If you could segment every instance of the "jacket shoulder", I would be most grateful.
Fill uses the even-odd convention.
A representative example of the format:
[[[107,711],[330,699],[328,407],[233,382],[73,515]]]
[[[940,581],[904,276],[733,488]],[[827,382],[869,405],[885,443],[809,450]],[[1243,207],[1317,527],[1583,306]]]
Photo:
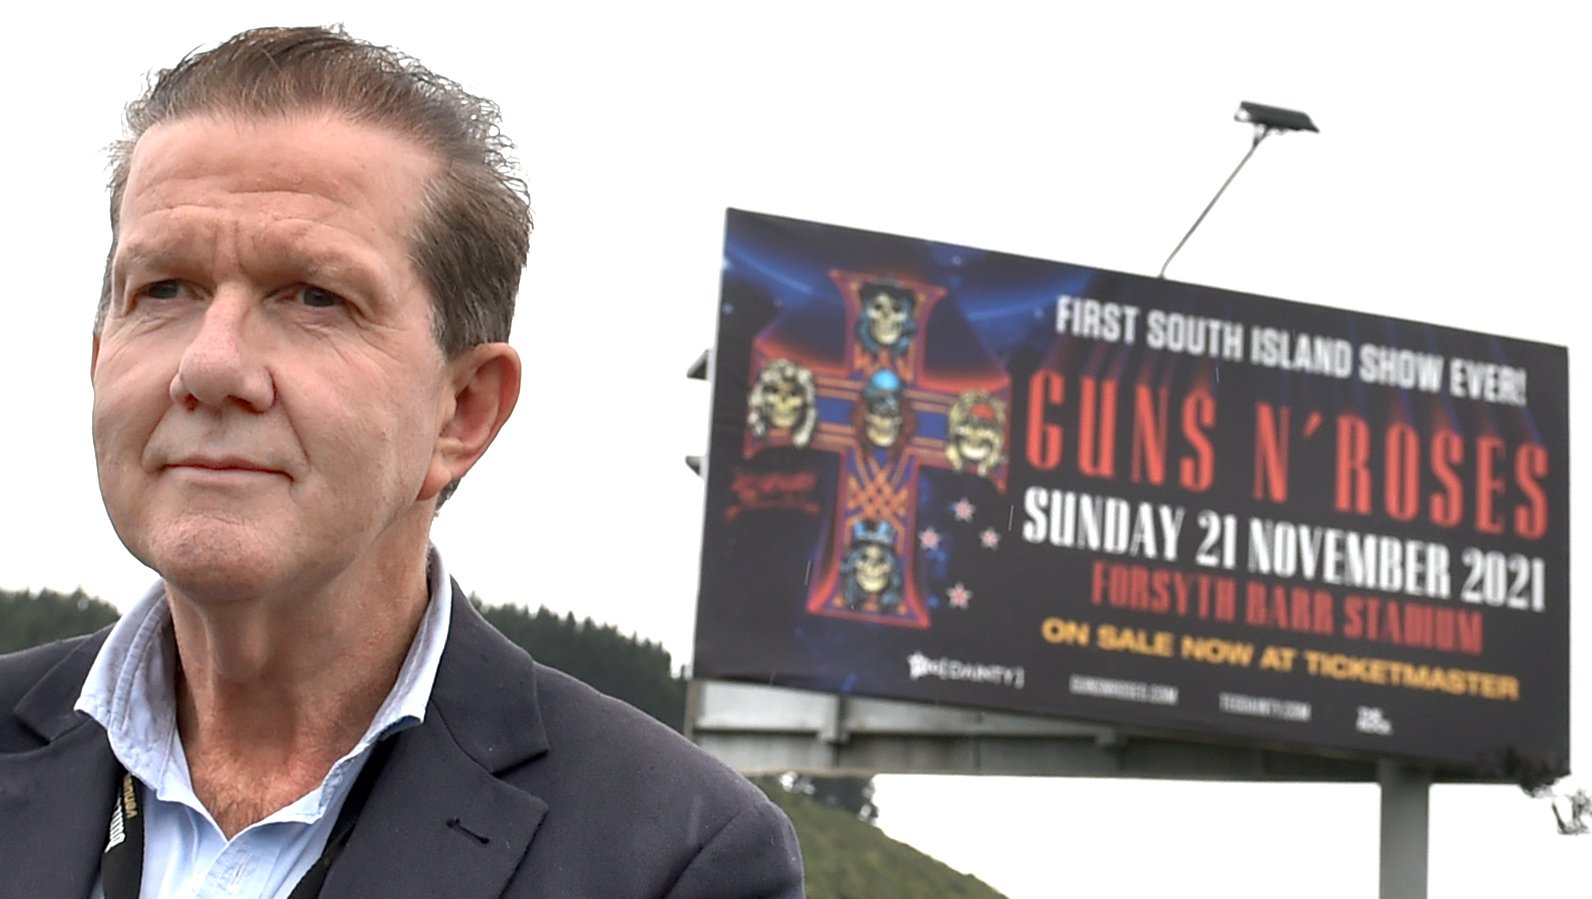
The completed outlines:
[[[693,794],[692,801],[700,801],[695,788],[711,787],[729,803],[750,803],[763,794],[744,777],[651,716],[618,699],[602,693],[574,677],[540,663],[535,663],[535,683],[549,746],[549,759],[585,760],[581,767],[608,781],[640,779],[650,786],[649,792],[677,783]],[[659,770],[668,770],[674,775],[659,785]]]
[[[583,858],[597,868],[602,864],[591,852],[590,846],[625,846],[629,883],[607,883],[599,873],[583,886],[592,894],[631,895],[626,890],[650,879],[638,874],[647,870],[667,895],[701,897],[800,896],[802,863],[793,828],[779,808],[746,778],[654,718],[561,672],[536,663],[535,681],[549,750],[537,763],[527,766],[525,787],[550,801],[550,818],[533,845],[533,855],[555,858]]]
[[[24,751],[43,744],[35,728],[45,719],[57,716],[73,716],[72,707],[93,660],[109,631],[108,627],[95,633],[61,640],[0,656],[0,752]]]
[[[448,733],[448,742],[499,783],[526,795],[540,811],[525,853],[503,895],[517,897],[582,896],[717,899],[800,895],[801,863],[795,835],[788,820],[757,787],[670,728],[638,710],[532,658],[486,622],[455,585],[452,625],[428,708],[437,714],[422,726],[428,734]]]

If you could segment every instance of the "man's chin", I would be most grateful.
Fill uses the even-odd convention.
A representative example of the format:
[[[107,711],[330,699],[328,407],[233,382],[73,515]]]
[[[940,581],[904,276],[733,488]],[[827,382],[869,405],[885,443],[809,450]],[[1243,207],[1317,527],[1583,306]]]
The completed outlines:
[[[190,564],[185,562],[167,563],[155,568],[166,585],[169,596],[193,603],[207,605],[235,603],[264,597],[275,592],[274,587],[281,581],[271,573],[237,565],[220,568]]]
[[[279,542],[261,546],[262,542],[226,538],[221,534],[212,534],[205,537],[170,540],[156,540],[141,548],[129,547],[144,564],[156,571],[167,585],[168,592],[193,601],[212,602],[240,601],[269,594],[282,583],[284,551]]]

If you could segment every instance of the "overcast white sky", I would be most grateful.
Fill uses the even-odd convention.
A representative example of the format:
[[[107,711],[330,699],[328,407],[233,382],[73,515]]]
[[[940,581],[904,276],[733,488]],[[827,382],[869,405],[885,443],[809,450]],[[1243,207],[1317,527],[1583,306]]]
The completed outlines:
[[[0,467],[11,479],[9,514],[0,517],[0,588],[82,588],[125,608],[152,577],[124,554],[100,508],[89,442],[88,335],[107,237],[101,149],[119,134],[119,112],[148,71],[249,25],[342,21],[358,36],[399,46],[503,106],[507,132],[519,142],[538,222],[515,331],[529,380],[516,418],[440,519],[434,536],[463,585],[488,600],[571,610],[663,642],[681,663],[689,658],[703,488],[680,460],[706,444],[708,390],[683,372],[713,337],[724,207],[732,206],[1151,275],[1247,147],[1250,131],[1230,118],[1241,99],[1307,110],[1323,132],[1269,140],[1166,274],[1182,280],[1570,346],[1572,416],[1587,420],[1582,314],[1592,188],[1586,7],[1567,3],[869,3],[522,3],[502,12],[469,2],[417,5],[324,1],[90,7],[39,2],[7,15],[0,43],[11,83],[0,155],[0,240],[10,324],[0,328]],[[1087,893],[1374,896],[1378,797],[1374,788],[881,777],[883,827],[1018,898]],[[1431,896],[1587,895],[1592,839],[1555,836],[1548,807],[1508,787],[1437,787],[1432,793]],[[1573,786],[1585,786],[1592,684],[1583,665],[1574,675]],[[1586,558],[1584,478],[1575,478],[1572,553]],[[1575,616],[1572,658],[1586,658],[1592,637],[1585,614]]]

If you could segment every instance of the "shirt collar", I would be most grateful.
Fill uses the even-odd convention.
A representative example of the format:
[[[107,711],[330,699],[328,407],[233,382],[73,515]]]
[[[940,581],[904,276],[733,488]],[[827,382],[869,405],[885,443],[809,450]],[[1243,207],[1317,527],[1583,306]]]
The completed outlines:
[[[177,733],[174,681],[176,650],[164,585],[159,582],[117,622],[95,658],[74,708],[94,718],[106,730],[112,751],[128,772],[160,793],[176,779],[186,793],[192,789]],[[382,736],[423,722],[451,623],[451,581],[434,546],[428,554],[429,603],[395,682],[356,746],[329,771],[327,782],[342,782],[350,760],[360,757]],[[303,799],[324,800],[313,793]],[[311,803],[324,809],[323,800]]]

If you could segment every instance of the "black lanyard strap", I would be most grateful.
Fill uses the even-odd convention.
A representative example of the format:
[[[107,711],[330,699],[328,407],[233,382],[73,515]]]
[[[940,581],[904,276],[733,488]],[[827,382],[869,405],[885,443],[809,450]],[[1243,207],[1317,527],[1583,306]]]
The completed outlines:
[[[141,890],[145,837],[145,810],[140,803],[135,779],[124,770],[118,783],[107,845],[101,861],[101,881],[105,899],[138,899]],[[385,738],[374,746],[360,774],[351,787],[320,856],[295,886],[288,899],[316,899],[333,864],[348,842],[395,741]]]
[[[110,826],[108,844],[102,857],[101,870],[102,886],[106,899],[134,899],[138,896],[142,872],[144,839],[144,816],[137,792],[137,783],[131,775],[124,770],[118,783]]]

